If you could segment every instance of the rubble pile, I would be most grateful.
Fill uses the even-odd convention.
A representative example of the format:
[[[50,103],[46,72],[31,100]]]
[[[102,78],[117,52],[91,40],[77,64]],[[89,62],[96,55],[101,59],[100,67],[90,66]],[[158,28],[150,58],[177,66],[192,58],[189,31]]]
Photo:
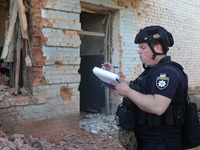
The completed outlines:
[[[0,85],[7,85],[8,87],[9,83],[10,78],[4,74],[1,74],[0,72]]]
[[[43,139],[39,140],[39,138],[34,138],[31,136],[28,137],[30,138],[24,138],[24,135],[22,134],[15,134],[9,138],[5,137],[7,136],[1,137],[0,138],[0,149],[3,150],[51,150],[58,149],[55,144],[52,144]]]
[[[106,116],[105,114],[90,114],[81,112],[80,117],[80,131],[79,133],[75,135],[67,136],[65,133],[52,136],[46,136],[44,139],[34,138],[31,135],[27,138],[25,138],[23,134],[15,134],[12,136],[8,138],[6,136],[1,130],[0,134],[0,149],[3,150],[96,150],[94,149],[101,150],[105,149],[108,150],[124,150],[123,146],[119,143],[118,136],[118,128],[114,120],[115,116],[113,115]]]
[[[14,95],[15,91],[15,89],[13,88],[9,88],[8,86],[4,85],[0,85],[0,102],[4,99],[15,97],[17,95]],[[28,91],[23,87],[23,88],[18,89],[18,94],[20,94],[24,96],[28,95]]]
[[[118,127],[115,120],[115,115],[111,115],[107,116],[104,114],[94,114],[82,112],[80,112],[80,120],[79,124],[81,129],[79,134],[76,136],[69,137],[71,138],[67,140],[61,140],[64,144],[68,149],[69,150],[96,150],[94,149],[101,150],[124,150],[123,146],[120,143],[118,137]]]
[[[97,134],[98,133],[101,131],[105,131],[113,135],[116,135],[118,130],[118,126],[116,125],[115,116],[116,115],[110,115],[106,116],[105,114],[90,114],[92,113],[86,114],[84,115],[82,111],[81,113],[83,114],[81,114],[82,116],[80,120],[80,128],[82,128],[89,132]]]

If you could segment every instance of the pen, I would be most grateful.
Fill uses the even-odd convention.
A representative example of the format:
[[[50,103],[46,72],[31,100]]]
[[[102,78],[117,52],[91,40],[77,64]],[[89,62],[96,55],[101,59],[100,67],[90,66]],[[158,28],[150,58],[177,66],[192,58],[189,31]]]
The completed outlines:
[[[117,66],[112,66],[115,68],[120,68]],[[101,64],[101,65],[108,66],[108,65]]]

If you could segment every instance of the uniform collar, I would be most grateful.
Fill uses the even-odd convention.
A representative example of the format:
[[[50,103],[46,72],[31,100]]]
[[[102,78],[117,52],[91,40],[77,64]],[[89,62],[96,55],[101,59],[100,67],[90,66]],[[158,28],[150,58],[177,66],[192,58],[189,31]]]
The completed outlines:
[[[165,61],[171,61],[171,56],[167,56],[163,58],[159,61],[159,63],[158,64]]]
[[[168,56],[164,57],[159,61],[157,65],[162,62],[167,61],[171,61],[171,56]],[[151,67],[145,67],[143,63],[143,69],[144,67],[145,71],[147,71],[151,70]],[[156,66],[156,65],[155,64],[155,66]]]

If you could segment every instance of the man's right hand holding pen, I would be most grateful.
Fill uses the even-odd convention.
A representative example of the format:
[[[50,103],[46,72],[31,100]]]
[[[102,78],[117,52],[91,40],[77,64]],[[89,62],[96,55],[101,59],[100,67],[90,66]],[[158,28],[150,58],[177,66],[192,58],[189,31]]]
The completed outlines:
[[[104,65],[103,63],[101,68],[110,72],[115,73],[115,66],[114,66],[111,64],[107,62],[104,63]],[[123,79],[120,77],[119,81],[121,82],[125,82],[128,86],[130,83],[130,81],[127,81]]]
[[[113,65],[107,62],[104,63],[104,65],[103,63],[101,68],[110,72],[115,73],[115,69]]]

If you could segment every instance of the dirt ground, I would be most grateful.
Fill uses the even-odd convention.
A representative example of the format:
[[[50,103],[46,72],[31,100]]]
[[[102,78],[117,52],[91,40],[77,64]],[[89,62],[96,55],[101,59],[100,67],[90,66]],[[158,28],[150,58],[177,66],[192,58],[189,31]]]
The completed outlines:
[[[100,132],[97,134],[91,133],[82,129],[81,129],[79,134],[69,137],[67,138],[69,139],[60,139],[60,140],[56,142],[57,141],[52,142],[56,145],[57,145],[59,150],[125,150],[125,149],[119,142],[117,134],[114,136],[109,135],[109,136],[104,132]],[[200,150],[200,146],[192,149],[187,149],[190,150]],[[65,145],[62,145],[63,144]]]
[[[66,138],[59,137],[61,138],[56,137],[52,137],[51,142],[51,143],[56,144],[59,149],[64,150],[125,150],[121,144],[119,142],[117,134],[113,135],[110,135],[104,132],[100,132],[96,134],[95,133],[91,133],[82,129],[80,129],[80,133],[77,134],[73,136]]]

